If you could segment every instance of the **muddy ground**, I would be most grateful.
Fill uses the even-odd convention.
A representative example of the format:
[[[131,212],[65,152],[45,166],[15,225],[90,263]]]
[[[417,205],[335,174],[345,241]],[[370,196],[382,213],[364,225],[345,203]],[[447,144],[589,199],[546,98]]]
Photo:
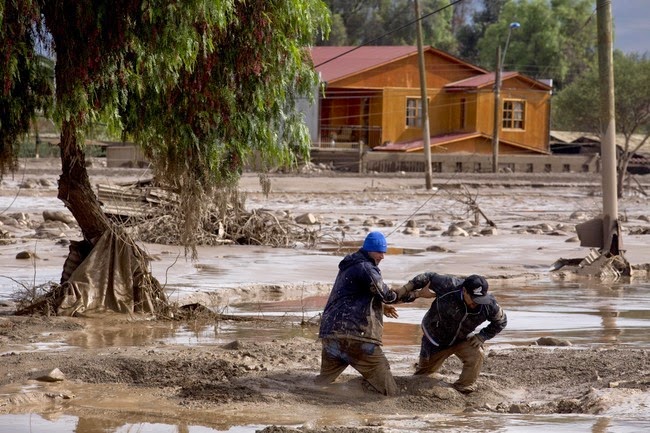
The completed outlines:
[[[630,349],[573,349],[569,347],[529,347],[490,351],[479,381],[480,389],[471,395],[460,394],[449,385],[459,372],[460,364],[452,358],[438,375],[428,378],[410,376],[407,371],[395,372],[402,395],[387,399],[364,391],[358,376],[349,371],[332,386],[318,387],[312,383],[319,366],[319,344],[312,338],[297,336],[253,343],[234,342],[219,346],[192,346],[155,343],[133,346],[29,352],[11,351],[1,357],[0,374],[3,393],[0,403],[0,413],[20,413],[58,410],[81,417],[112,414],[122,422],[136,415],[139,420],[190,420],[195,424],[214,423],[214,415],[219,414],[234,425],[251,423],[289,425],[309,423],[310,419],[330,418],[328,426],[380,425],[384,417],[397,415],[416,418],[424,414],[470,412],[597,414],[612,410],[612,404],[645,407],[650,380],[650,367],[646,351]],[[55,342],[67,339],[89,326],[88,319],[62,318],[5,318],[0,321],[0,335],[4,343],[12,345]],[[66,376],[63,382],[35,384],[34,377],[51,368],[57,368]],[[160,326],[112,318],[109,326]],[[326,415],[335,410],[338,416]]]
[[[394,370],[402,394],[390,399],[364,391],[359,375],[348,369],[334,385],[320,388],[313,383],[320,361],[320,345],[316,338],[317,318],[306,320],[298,315],[277,317],[253,315],[229,319],[198,315],[182,322],[152,320],[146,317],[107,316],[83,318],[11,316],[11,303],[5,301],[0,326],[0,414],[58,412],[83,418],[100,418],[104,428],[119,427],[130,419],[145,422],[183,421],[208,426],[227,426],[253,424],[286,426],[266,430],[281,431],[300,424],[304,430],[326,431],[363,430],[382,426],[387,419],[400,418],[414,420],[431,413],[588,414],[613,413],[624,406],[628,412],[649,412],[650,363],[646,350],[624,347],[576,348],[559,342],[497,348],[487,347],[488,354],[479,382],[479,391],[465,396],[450,387],[461,368],[457,359],[450,359],[439,373],[429,378],[411,376],[415,359],[399,359]],[[180,327],[198,330],[223,326],[277,330],[277,338],[236,339],[222,344],[181,344],[156,338]],[[277,200],[289,206],[292,199],[308,203],[299,208],[307,212],[319,187],[331,194],[332,185],[338,185],[331,174],[313,174],[290,181],[285,175],[276,182]],[[295,300],[299,294],[289,285],[258,286],[253,290],[233,287],[228,302],[235,306],[238,300]],[[420,182],[409,180],[391,183],[389,177],[371,181],[374,188],[381,184],[381,191],[373,199],[393,203]],[[565,176],[554,180],[556,187],[586,183],[593,189],[599,188],[597,179]],[[353,203],[359,193],[350,183],[360,179],[352,177],[340,186],[339,199]],[[510,272],[505,278],[533,278],[537,268],[527,268],[525,258],[517,257],[520,272]],[[361,214],[349,219],[350,231],[362,238],[364,220],[373,215]],[[543,187],[544,179],[517,179],[520,189],[530,192]],[[65,379],[51,383],[36,379],[44,372],[57,368]],[[326,296],[329,283],[311,285],[310,297]],[[514,230],[518,223],[501,223],[512,230],[508,243],[523,236]],[[502,278],[504,269],[494,266],[482,273]],[[13,236],[34,231],[28,224],[22,228],[12,227]],[[647,209],[647,196],[640,194],[635,209]],[[292,195],[292,190],[308,184],[313,192]],[[55,178],[54,172],[37,171],[27,176]],[[129,344],[120,344],[119,334],[131,330]],[[331,229],[340,222],[340,215],[331,215]],[[527,215],[530,227],[540,221],[538,217]],[[313,211],[327,221],[325,210],[321,207]],[[647,245],[643,237],[633,239],[633,245]],[[647,219],[635,221],[635,227],[647,227]],[[472,178],[478,185],[496,181]],[[5,184],[4,198],[9,196],[12,185]],[[43,239],[39,242],[54,244],[58,239]],[[500,194],[507,198],[512,193],[505,188]],[[67,235],[74,239],[74,224]],[[443,238],[436,238],[436,245],[443,245]],[[248,189],[255,183],[247,177]],[[643,266],[646,255],[638,255]],[[103,340],[90,345],[88,340]],[[220,310],[214,300],[213,310]]]

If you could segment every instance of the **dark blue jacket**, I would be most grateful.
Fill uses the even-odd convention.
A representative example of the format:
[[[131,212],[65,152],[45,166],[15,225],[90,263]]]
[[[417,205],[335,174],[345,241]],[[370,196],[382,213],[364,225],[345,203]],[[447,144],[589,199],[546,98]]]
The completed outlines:
[[[421,323],[424,334],[435,347],[446,348],[464,340],[481,324],[486,321],[491,322],[477,333],[486,340],[493,338],[507,326],[507,317],[495,298],[490,294],[491,300],[490,304],[480,305],[475,310],[470,310],[465,303],[462,296],[462,284],[464,279],[453,276],[439,274],[430,272],[417,275],[410,281],[416,289],[420,289],[430,282],[430,289],[435,292],[436,296]]]
[[[379,268],[371,257],[363,249],[346,256],[339,264],[339,270],[321,319],[319,338],[350,338],[377,344],[381,344],[383,331],[383,303],[393,303],[398,301],[398,295],[383,282]],[[402,299],[407,302],[412,299]]]

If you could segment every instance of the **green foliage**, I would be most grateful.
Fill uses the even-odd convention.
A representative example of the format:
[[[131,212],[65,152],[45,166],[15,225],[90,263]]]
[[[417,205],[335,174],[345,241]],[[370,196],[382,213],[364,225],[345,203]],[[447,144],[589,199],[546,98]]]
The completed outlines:
[[[0,83],[2,87],[0,93],[0,178],[6,171],[14,168],[23,137],[27,134],[38,110],[47,113],[52,106],[53,86],[51,61],[45,57],[36,53],[35,44],[43,30],[40,17],[32,13],[29,7],[16,2],[1,0],[0,5],[0,44],[3,48],[0,58]]]
[[[332,28],[329,37],[326,41],[327,45],[336,46],[343,46],[347,45],[348,36],[344,21],[340,14],[336,14],[332,16]],[[322,37],[320,43],[323,44]]]
[[[474,13],[470,22],[464,22],[455,32],[459,45],[459,56],[471,63],[478,64],[480,60],[480,55],[478,47],[478,43],[483,37],[487,28],[498,21],[500,13],[507,0],[483,0],[481,6]]]
[[[597,40],[596,35],[596,20],[592,18],[594,6],[592,0],[521,0],[506,3],[500,13],[498,21],[486,28],[484,35],[478,43],[478,48],[480,53],[479,62],[483,67],[495,69],[497,45],[501,45],[503,51],[509,31],[509,23],[518,21],[522,27],[512,31],[505,59],[504,70],[516,70],[538,79],[552,78],[556,88],[561,88],[583,72],[595,61]]]
[[[599,105],[598,72],[596,66],[586,72],[578,79],[562,90],[554,97],[552,105],[552,129],[581,131],[598,133],[601,129],[599,114]]]
[[[90,126],[106,119],[113,132],[121,131],[131,135],[159,165],[163,173],[186,169],[202,173],[196,177],[208,187],[234,178],[254,151],[270,164],[289,164],[298,153],[303,157],[308,148],[308,134],[294,107],[296,98],[314,93],[310,90],[317,82],[305,47],[312,43],[317,31],[327,32],[328,16],[326,7],[318,1],[169,0],[137,1],[63,1],[37,2],[22,0],[2,3],[3,46],[12,47],[1,66],[7,112],[3,114],[3,154],[11,156],[18,136],[28,130],[30,116],[52,99],[52,92],[35,92],[39,70],[33,50],[37,42],[50,38],[56,55],[57,103],[55,113],[56,121],[72,123],[79,143]],[[45,38],[34,30],[44,23],[48,32]]]
[[[30,118],[37,108],[45,108],[53,93],[34,92],[38,68],[33,56],[36,43],[51,45],[55,56],[56,103],[54,115],[62,130],[62,163],[72,166],[79,160],[77,152],[86,132],[105,121],[111,131],[136,141],[153,160],[160,178],[179,190],[187,203],[185,218],[192,210],[200,214],[205,197],[237,180],[245,163],[253,158],[267,166],[290,164],[308,152],[309,138],[304,122],[295,108],[296,98],[313,95],[317,80],[307,49],[318,33],[328,35],[329,14],[325,4],[316,0],[0,0],[2,23],[1,46],[8,47],[0,61],[0,76],[3,80],[2,108],[10,104],[0,123],[3,161],[15,154],[14,146],[20,134],[27,131]],[[105,226],[86,221],[82,229],[92,237]],[[87,177],[85,171],[66,171],[67,176]],[[97,206],[84,197],[76,206]],[[73,179],[65,185],[76,183],[87,185],[87,179]],[[51,96],[42,100],[34,95]]]
[[[374,45],[416,45],[416,28],[414,24],[409,24],[415,20],[415,12],[413,0],[358,0],[354,1],[346,0],[325,0],[332,13],[334,26],[330,39],[324,38],[317,43],[321,45],[362,45],[370,42]],[[453,13],[453,8],[444,8],[450,2],[441,0],[420,0],[420,15],[425,16],[440,9],[444,9],[429,16],[422,20],[422,24],[424,44],[448,51],[455,51],[456,41],[451,31],[451,25]]]
[[[205,20],[196,24],[202,29],[197,38],[210,44],[186,44],[195,59],[190,65],[185,62],[174,71],[174,80],[155,80],[155,69],[144,70],[136,63],[126,70],[135,85],[134,90],[118,107],[119,118],[128,132],[140,143],[156,143],[146,148],[147,153],[170,181],[179,180],[191,173],[190,182],[198,182],[207,188],[236,180],[245,161],[257,155],[268,165],[291,164],[296,156],[306,156],[310,140],[306,128],[294,108],[297,98],[310,94],[317,82],[308,53],[303,47],[309,45],[317,29],[315,17],[323,22],[326,10],[316,2],[293,1],[289,2],[232,2],[232,8],[215,20]]]
[[[614,57],[616,120],[617,129],[627,136],[634,134],[650,135],[650,59],[647,54],[642,56],[634,53],[626,55],[616,51]]]
[[[623,194],[624,177],[627,171],[627,166],[632,156],[650,137],[650,60],[647,55],[627,54],[614,51],[615,113],[616,130],[624,135],[625,140],[617,157],[618,181],[616,190],[620,198]],[[554,129],[578,130],[602,135],[604,128],[600,115],[600,103],[601,93],[598,67],[594,66],[556,96],[553,104],[552,121]],[[632,134],[639,134],[644,138],[634,147],[630,146]]]
[[[496,66],[496,48],[500,45],[503,51],[509,31],[510,22],[520,22],[521,28],[512,31],[505,59],[504,70],[516,70],[538,79],[552,79],[556,88],[560,89],[588,69],[596,57],[596,24],[593,0],[476,0],[455,5],[422,19],[424,43],[458,56],[471,63],[493,70]],[[371,41],[375,45],[414,45],[416,41],[413,0],[376,0],[370,1],[326,0],[334,18],[332,37],[318,42],[323,45],[361,45]],[[448,5],[449,1],[421,0],[420,4],[422,17]]]
[[[617,130],[627,136],[637,133],[646,135],[650,133],[650,59],[646,56],[640,56],[636,54],[624,54],[615,50],[614,55],[615,100],[616,125]],[[595,133],[601,133],[599,75],[597,65],[593,67],[554,97],[552,119],[554,129],[576,130]]]

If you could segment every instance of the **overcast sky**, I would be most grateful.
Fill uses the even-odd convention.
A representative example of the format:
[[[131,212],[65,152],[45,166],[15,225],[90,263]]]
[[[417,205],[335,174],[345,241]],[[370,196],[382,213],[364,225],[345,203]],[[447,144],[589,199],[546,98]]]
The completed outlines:
[[[619,49],[627,53],[632,52],[636,52],[640,54],[648,53],[650,56],[650,0],[612,0],[612,11],[614,22],[614,48]]]

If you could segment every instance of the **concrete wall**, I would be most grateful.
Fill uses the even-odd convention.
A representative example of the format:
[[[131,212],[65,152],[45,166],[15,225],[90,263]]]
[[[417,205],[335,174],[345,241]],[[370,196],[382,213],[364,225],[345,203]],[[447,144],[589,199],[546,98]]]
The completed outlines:
[[[133,145],[118,145],[114,146],[108,146],[106,149],[106,159],[107,167],[113,168],[122,167],[145,167],[149,165],[149,163],[140,149]]]
[[[499,171],[524,173],[565,172],[598,172],[600,168],[598,155],[499,155]],[[424,153],[409,153],[368,152],[363,155],[363,166],[366,171],[389,172],[425,172]],[[457,172],[476,173],[485,173],[492,172],[492,155],[453,154],[431,154],[432,172],[449,173]]]

